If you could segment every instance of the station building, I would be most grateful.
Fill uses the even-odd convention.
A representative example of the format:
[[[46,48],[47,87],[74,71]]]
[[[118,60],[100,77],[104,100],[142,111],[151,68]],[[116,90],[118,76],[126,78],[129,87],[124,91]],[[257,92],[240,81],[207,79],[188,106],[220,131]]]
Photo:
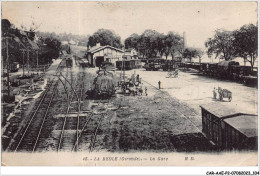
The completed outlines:
[[[108,45],[104,46],[100,46],[100,44],[97,44],[97,45],[89,49],[86,54],[87,54],[87,59],[91,66],[98,67],[102,64],[102,62],[106,61],[107,62],[111,62],[114,66],[116,65],[116,61],[122,60],[123,54],[124,56],[124,51],[122,50]]]
[[[124,55],[124,57],[128,60],[134,60],[138,59],[138,55],[136,50],[131,48],[130,49],[126,49]]]
[[[229,107],[225,106],[220,103],[213,103],[201,106],[202,114],[202,131],[206,136],[210,140],[216,144],[219,148],[224,149],[251,149],[256,150],[258,146],[257,147],[258,133],[258,116],[253,114],[248,114],[239,112]]]

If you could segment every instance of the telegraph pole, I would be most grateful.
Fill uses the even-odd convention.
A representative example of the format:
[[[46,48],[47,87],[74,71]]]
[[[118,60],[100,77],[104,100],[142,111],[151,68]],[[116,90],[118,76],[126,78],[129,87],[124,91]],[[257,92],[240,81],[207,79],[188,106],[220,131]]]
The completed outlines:
[[[125,58],[124,56],[123,58],[123,78],[125,84]],[[125,56],[125,52],[124,55]]]
[[[28,75],[29,77],[29,50],[27,48],[27,63]]]
[[[24,76],[24,56],[25,52],[24,54],[25,50],[23,49],[21,49],[23,54],[23,78]]]
[[[39,71],[38,58],[38,50],[36,50],[36,53],[37,57],[36,55],[37,59],[36,57],[37,61],[37,75]]]
[[[10,90],[9,75],[9,59],[8,44],[8,37],[6,37],[6,49],[7,59],[6,57],[7,61],[6,59],[7,65],[7,78],[8,92],[8,99],[10,96]]]

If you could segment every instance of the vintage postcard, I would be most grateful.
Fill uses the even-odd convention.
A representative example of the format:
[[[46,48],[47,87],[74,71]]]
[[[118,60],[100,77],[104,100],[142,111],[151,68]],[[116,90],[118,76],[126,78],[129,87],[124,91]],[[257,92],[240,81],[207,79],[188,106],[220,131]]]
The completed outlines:
[[[217,2],[163,2],[153,1],[139,2],[117,1],[81,2],[7,1],[1,3],[1,106],[1,133],[2,166],[258,166],[258,6],[257,1]]]

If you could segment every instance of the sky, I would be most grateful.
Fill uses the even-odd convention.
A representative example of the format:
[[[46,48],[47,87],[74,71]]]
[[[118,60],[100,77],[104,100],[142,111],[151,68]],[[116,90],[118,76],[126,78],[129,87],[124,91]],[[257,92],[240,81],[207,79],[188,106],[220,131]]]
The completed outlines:
[[[32,25],[32,21],[41,27],[38,29],[43,32],[68,33],[84,35],[92,34],[96,31],[101,28],[114,30],[123,40],[128,37],[133,33],[141,34],[145,29],[153,29],[161,33],[167,34],[170,31],[178,32],[182,36],[184,31],[186,35],[187,46],[201,48],[205,48],[204,43],[209,37],[213,37],[215,29],[235,30],[246,24],[252,23],[257,24],[257,2],[194,2],[136,2],[128,2],[123,2],[2,2],[2,18],[8,18],[12,24],[19,28],[23,25],[28,28]]]

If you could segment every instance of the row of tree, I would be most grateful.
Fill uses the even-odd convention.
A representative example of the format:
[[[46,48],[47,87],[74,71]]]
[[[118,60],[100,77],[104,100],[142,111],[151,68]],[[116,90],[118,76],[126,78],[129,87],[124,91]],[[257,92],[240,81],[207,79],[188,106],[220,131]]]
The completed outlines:
[[[184,45],[184,41],[183,37],[176,33],[171,31],[165,35],[154,30],[149,29],[144,31],[141,35],[134,33],[124,40],[124,46],[126,49],[133,48],[137,50],[140,56],[144,58],[159,57],[165,56],[166,57],[171,56],[173,60],[176,55],[179,55],[183,58],[188,58],[191,62],[192,58],[199,58],[200,60],[203,54],[202,50],[198,48],[186,47]],[[215,54],[215,58],[218,58],[226,60],[231,60],[237,57],[241,57],[248,61],[253,68],[255,61],[257,57],[257,50],[258,34],[257,36],[258,27],[252,24],[247,25],[243,25],[240,29],[232,31],[216,30],[213,38],[210,38],[204,43],[207,48],[207,53],[210,58]],[[112,31],[105,29],[100,29],[89,37],[88,44],[89,47],[95,46],[98,42],[102,46],[106,45],[110,45],[119,48],[123,48],[120,37]]]
[[[243,58],[251,64],[251,68],[253,69],[255,62],[256,59],[258,55],[258,27],[252,24],[248,24],[250,25],[245,25],[240,28],[240,29],[232,31],[218,30],[215,31],[215,34],[213,38],[209,38],[205,43],[205,45],[207,48],[207,53],[209,57],[215,55],[215,58],[218,58],[226,60],[231,60],[237,57],[241,57]]]
[[[133,48],[137,50],[142,56],[143,58],[147,58],[156,57],[159,55],[161,58],[164,54],[166,58],[166,60],[169,55],[171,55],[173,59],[174,57],[177,53],[183,54],[184,43],[183,36],[182,38],[179,34],[172,32],[168,32],[167,36],[154,30],[149,29],[144,31],[141,35],[139,35],[135,33],[133,34],[125,40],[125,48]]]
[[[145,30],[141,35],[135,34],[133,34],[125,40],[125,47],[128,48],[135,48],[141,55],[142,53],[143,58],[157,57],[158,55],[161,57],[165,56],[167,60],[169,55],[170,55],[174,61],[174,59],[176,55],[181,57],[190,59],[190,61],[194,58],[201,58],[202,54],[203,54],[201,49],[197,48],[189,47],[185,47],[184,44],[184,38],[178,34],[174,32],[170,31],[165,35],[154,30]]]
[[[141,57],[144,58],[160,57],[165,56],[167,60],[168,56],[170,56],[174,59],[176,55],[180,55],[182,57],[189,58],[190,60],[195,57],[201,57],[202,53],[201,49],[193,48],[184,48],[184,39],[180,35],[176,33],[171,31],[165,35],[154,30],[149,29],[144,31],[141,35],[135,33],[131,35],[125,39],[124,44],[125,49],[133,48],[136,49]],[[88,47],[93,47],[99,42],[101,46],[108,45],[122,49],[123,47],[120,36],[116,34],[113,31],[105,29],[100,29],[88,38]]]
[[[47,32],[42,32],[38,31],[36,32],[37,36],[40,36],[44,38],[54,38],[59,40],[60,41],[66,41],[68,42],[73,41],[78,42],[76,43],[80,46],[87,46],[88,40],[90,35],[77,35],[70,33],[63,33]]]

